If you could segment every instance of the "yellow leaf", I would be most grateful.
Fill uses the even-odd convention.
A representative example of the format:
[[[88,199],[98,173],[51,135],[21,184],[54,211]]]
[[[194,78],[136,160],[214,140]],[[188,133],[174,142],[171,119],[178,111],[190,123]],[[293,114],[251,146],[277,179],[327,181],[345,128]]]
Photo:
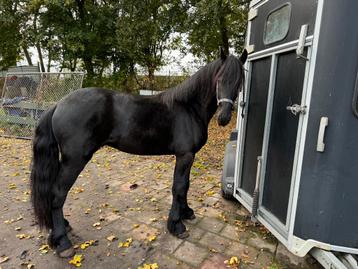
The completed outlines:
[[[135,224],[134,223],[133,228],[137,228],[141,226],[139,224]]]
[[[151,223],[152,222],[156,222],[157,220],[157,218],[150,218]]]
[[[101,225],[101,223],[99,222],[97,222],[92,225],[93,227],[97,227]]]
[[[90,241],[86,241],[80,245],[80,247],[83,251],[84,250],[88,247],[94,244],[95,242],[95,240],[88,240]]]
[[[237,257],[236,256],[232,256],[227,263],[231,266],[237,266],[239,265],[239,261]]]
[[[229,263],[231,265],[235,265],[239,263],[239,259],[235,256],[234,256],[230,258]]]
[[[118,246],[119,248],[123,247],[124,248],[128,248],[131,244],[133,240],[131,239],[133,238],[129,238],[124,242],[119,242]]]
[[[69,264],[71,264],[77,267],[80,267],[81,265],[82,259],[82,255],[75,255],[69,262]]]
[[[17,187],[15,183],[10,183],[8,186],[9,189],[16,189]]]
[[[159,267],[157,263],[152,263],[154,264],[144,264],[143,266],[139,266],[138,269],[159,269]]]
[[[49,245],[46,244],[42,245],[39,249],[39,251],[43,254],[44,254],[48,253],[49,249]]]
[[[148,241],[151,242],[155,240],[156,240],[156,235],[154,235],[149,237],[148,236]]]
[[[19,234],[15,236],[18,238],[21,239],[30,239],[32,236],[28,234]]]
[[[207,196],[212,196],[216,193],[214,192],[216,191],[211,190],[207,191],[206,195],[207,193]]]

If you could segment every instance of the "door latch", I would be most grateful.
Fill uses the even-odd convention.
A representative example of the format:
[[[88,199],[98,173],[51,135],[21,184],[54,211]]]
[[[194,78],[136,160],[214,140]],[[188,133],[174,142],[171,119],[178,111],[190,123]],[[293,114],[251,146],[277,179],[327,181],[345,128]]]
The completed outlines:
[[[306,39],[307,34],[308,30],[308,24],[304,24],[306,25],[302,25],[301,27],[299,39],[296,51],[297,58],[302,58],[306,60],[308,60],[309,59],[305,56],[304,55],[304,50]]]
[[[307,109],[307,106],[303,106],[296,104],[291,105],[293,106],[287,106],[286,108],[289,112],[290,110],[292,114],[296,116],[297,114],[302,113],[300,114],[305,114]]]

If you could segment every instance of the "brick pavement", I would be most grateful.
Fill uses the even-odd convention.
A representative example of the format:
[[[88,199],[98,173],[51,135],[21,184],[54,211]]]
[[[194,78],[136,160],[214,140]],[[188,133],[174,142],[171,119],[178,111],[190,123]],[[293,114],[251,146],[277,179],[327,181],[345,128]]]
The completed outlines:
[[[210,165],[202,155],[198,155],[193,169],[188,201],[198,217],[194,220],[185,222],[191,236],[185,240],[178,239],[167,233],[165,224],[171,201],[171,182],[174,160],[172,156],[158,157],[141,157],[130,155],[105,147],[97,153],[82,173],[68,196],[64,211],[73,228],[70,238],[77,247],[77,253],[83,257],[81,268],[137,268],[146,264],[158,263],[159,268],[227,268],[225,261],[237,255],[239,263],[238,268],[319,268],[318,264],[312,264],[308,260],[295,257],[287,252],[266,229],[260,226],[253,226],[248,219],[248,214],[237,202],[223,200],[219,194],[220,166]],[[39,231],[34,222],[29,200],[30,195],[28,183],[31,145],[29,141],[0,138],[0,256],[0,261],[8,256],[8,260],[0,264],[0,268],[74,268],[67,259],[58,259],[52,250],[46,251],[39,250],[46,242],[46,234]],[[93,239],[95,243],[82,250],[80,244]],[[120,242],[125,242],[130,239],[129,247],[118,247]]]

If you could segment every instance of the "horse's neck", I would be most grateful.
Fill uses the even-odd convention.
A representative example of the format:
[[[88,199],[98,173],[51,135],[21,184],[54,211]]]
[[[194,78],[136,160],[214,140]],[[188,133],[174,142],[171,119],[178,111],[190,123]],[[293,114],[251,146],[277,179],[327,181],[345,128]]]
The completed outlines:
[[[201,87],[198,87],[198,94],[194,95],[193,96],[193,103],[197,104],[198,105],[194,108],[197,110],[197,116],[199,116],[204,124],[208,127],[209,123],[216,111],[218,107],[217,104],[216,96],[216,92],[212,85],[208,85],[204,88],[201,84]]]

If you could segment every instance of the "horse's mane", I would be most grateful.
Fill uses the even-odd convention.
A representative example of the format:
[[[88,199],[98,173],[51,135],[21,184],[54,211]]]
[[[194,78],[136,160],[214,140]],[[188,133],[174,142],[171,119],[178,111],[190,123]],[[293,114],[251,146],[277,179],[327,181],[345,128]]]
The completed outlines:
[[[224,60],[218,59],[204,66],[198,71],[193,75],[180,84],[172,88],[171,88],[160,94],[162,101],[166,104],[170,106],[175,102],[179,102],[184,103],[190,101],[190,99],[200,94],[203,99],[205,99],[209,96],[212,96],[213,92],[215,88],[216,81],[221,74],[228,73],[229,77],[225,77],[231,82],[229,87],[234,87],[239,88],[243,75],[243,70],[242,65],[239,59],[232,55],[230,55]]]

